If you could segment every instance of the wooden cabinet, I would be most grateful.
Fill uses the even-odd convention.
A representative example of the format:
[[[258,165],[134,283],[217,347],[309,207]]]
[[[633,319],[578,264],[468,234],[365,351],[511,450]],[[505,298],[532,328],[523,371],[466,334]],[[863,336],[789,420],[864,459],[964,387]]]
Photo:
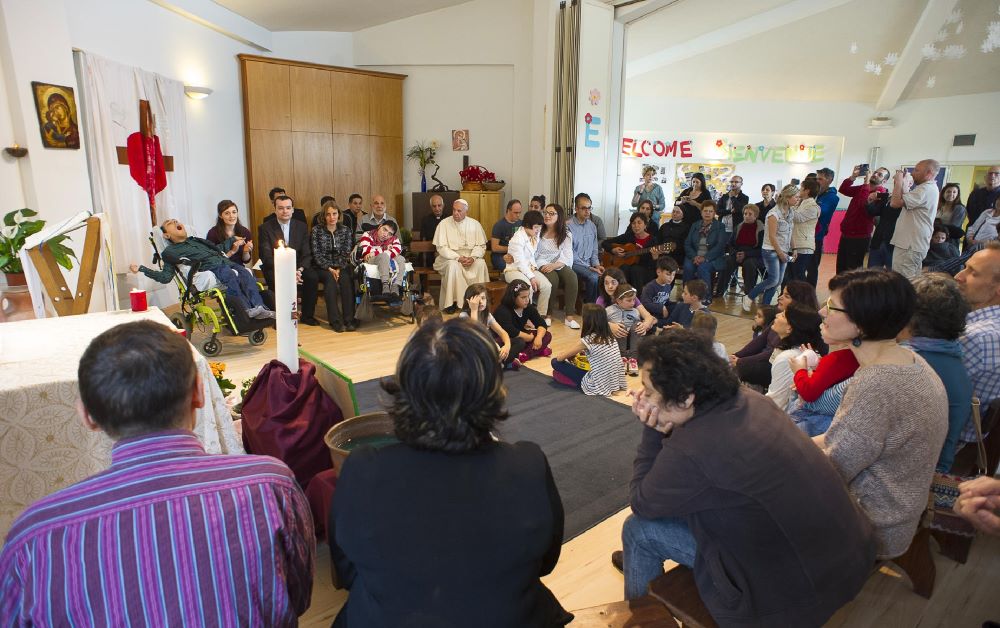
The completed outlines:
[[[242,74],[245,143],[250,226],[253,231],[273,209],[266,193],[273,187],[282,186],[309,217],[320,209],[319,198],[332,194],[344,208],[351,193],[362,194],[367,211],[373,194],[382,194],[392,215],[402,216],[403,162],[402,75],[327,66],[239,54]]]
[[[469,216],[477,220],[482,226],[488,236],[493,226],[505,212],[504,190],[495,192],[485,191],[462,191],[459,197],[469,202]]]

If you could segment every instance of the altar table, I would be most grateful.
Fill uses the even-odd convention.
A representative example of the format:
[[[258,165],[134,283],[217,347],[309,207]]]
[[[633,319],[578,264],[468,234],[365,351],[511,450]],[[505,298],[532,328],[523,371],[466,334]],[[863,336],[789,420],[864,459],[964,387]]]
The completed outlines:
[[[156,307],[143,312],[120,311],[12,322],[0,324],[0,544],[16,517],[32,502],[109,467],[112,441],[102,432],[94,432],[82,427],[74,406],[79,396],[77,373],[79,360],[91,340],[106,330],[123,323],[147,319],[173,327],[168,318]],[[192,348],[205,396],[205,406],[197,411],[195,433],[209,453],[246,453],[233,428],[231,415],[206,359]]]

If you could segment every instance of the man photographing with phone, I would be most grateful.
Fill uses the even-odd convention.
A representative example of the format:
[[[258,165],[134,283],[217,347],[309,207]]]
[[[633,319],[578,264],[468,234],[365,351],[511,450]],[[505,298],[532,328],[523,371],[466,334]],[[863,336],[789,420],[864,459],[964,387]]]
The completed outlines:
[[[939,191],[935,178],[940,168],[939,162],[932,159],[926,159],[917,163],[910,175],[901,167],[894,176],[894,187],[889,203],[890,207],[902,209],[891,242],[893,246],[892,269],[900,273],[909,279],[913,279],[921,273],[921,264],[929,249],[939,197]]]
[[[865,256],[868,251],[874,226],[874,218],[865,210],[871,193],[885,193],[885,188],[881,185],[890,175],[888,169],[881,167],[872,172],[867,164],[861,164],[854,167],[851,176],[845,179],[839,187],[839,194],[852,198],[841,225],[841,236],[837,252],[836,273],[862,267]],[[863,179],[859,185],[853,184],[859,177]]]

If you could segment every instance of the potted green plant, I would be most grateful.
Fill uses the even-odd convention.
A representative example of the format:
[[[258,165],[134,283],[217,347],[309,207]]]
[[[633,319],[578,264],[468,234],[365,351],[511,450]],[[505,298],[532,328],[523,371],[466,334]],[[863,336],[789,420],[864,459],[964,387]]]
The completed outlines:
[[[436,152],[439,146],[438,141],[434,140],[428,143],[418,142],[409,148],[405,155],[406,159],[410,161],[416,161],[418,165],[418,172],[421,177],[421,192],[427,192],[426,173],[427,167],[435,163]]]
[[[3,224],[0,228],[0,272],[4,273],[8,285],[25,285],[25,279],[19,254],[27,238],[43,229],[46,224],[44,220],[30,220],[38,213],[27,207],[7,213],[3,219]],[[68,270],[73,268],[72,259],[76,258],[74,251],[63,243],[70,239],[65,233],[45,241],[52,252],[57,263]]]

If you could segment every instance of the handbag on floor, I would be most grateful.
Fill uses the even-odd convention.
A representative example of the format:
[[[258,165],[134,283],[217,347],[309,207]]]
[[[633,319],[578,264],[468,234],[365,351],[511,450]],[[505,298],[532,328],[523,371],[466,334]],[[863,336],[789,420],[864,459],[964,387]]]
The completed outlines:
[[[959,494],[959,485],[964,482],[986,474],[986,453],[983,438],[979,398],[972,397],[972,421],[977,435],[977,464],[978,474],[966,477],[935,472],[930,489],[926,517],[926,525],[933,530],[970,537],[975,536],[976,530],[970,523],[955,513],[953,508]]]

